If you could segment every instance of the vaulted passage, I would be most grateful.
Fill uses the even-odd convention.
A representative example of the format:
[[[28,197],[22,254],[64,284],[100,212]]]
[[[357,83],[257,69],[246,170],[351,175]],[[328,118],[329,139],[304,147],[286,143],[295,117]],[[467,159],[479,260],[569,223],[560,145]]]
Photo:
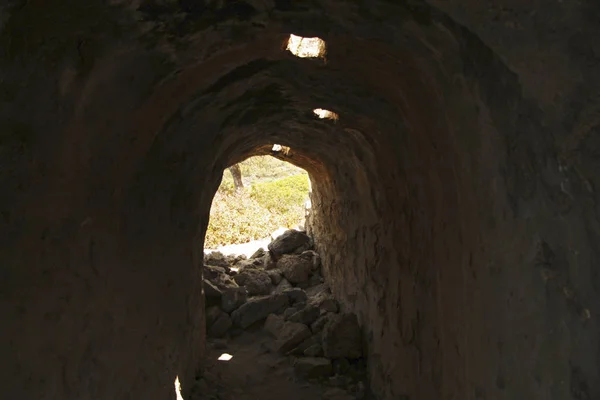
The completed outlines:
[[[16,2],[0,8],[0,303],[4,324],[0,336],[3,364],[0,381],[3,397],[29,399],[174,399],[173,383],[178,376],[185,398],[204,354],[205,335],[202,284],[202,246],[212,200],[224,168],[253,155],[271,154],[273,142],[293,149],[284,159],[308,171],[313,181],[312,228],[327,280],[343,307],[356,313],[367,342],[370,385],[380,399],[595,399],[600,397],[599,252],[600,120],[598,46],[592,39],[600,34],[598,6],[566,2],[537,7],[500,1],[494,10],[477,1],[282,2],[136,1],[81,1]],[[327,49],[317,57],[299,58],[287,50],[289,34],[323,39]],[[322,117],[317,109],[332,111],[337,118]]]

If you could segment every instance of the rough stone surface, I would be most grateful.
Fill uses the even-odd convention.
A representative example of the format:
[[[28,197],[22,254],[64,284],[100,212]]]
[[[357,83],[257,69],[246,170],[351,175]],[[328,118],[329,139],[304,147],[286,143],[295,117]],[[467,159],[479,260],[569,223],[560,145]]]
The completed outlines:
[[[305,282],[309,279],[312,269],[312,261],[309,259],[300,255],[289,255],[285,254],[277,261],[277,268],[281,270],[283,275],[290,283],[295,284]]]
[[[598,1],[435,0],[346,2],[340,1],[65,1],[8,1],[0,5],[0,137],[0,314],[3,318],[1,396],[10,399],[166,399],[173,396],[173,377],[179,376],[186,395],[204,351],[204,297],[202,293],[202,240],[223,169],[251,155],[270,154],[273,142],[291,147],[290,155],[273,154],[308,170],[313,181],[309,225],[322,261],[323,274],[343,308],[357,313],[368,342],[370,381],[379,399],[600,399],[599,333],[600,197],[600,101]],[[327,59],[300,60],[281,47],[289,32],[327,40]],[[311,111],[318,106],[338,113],[339,120],[319,119]]]
[[[287,230],[282,234],[275,238],[268,246],[270,253],[278,260],[282,255],[296,252],[300,253],[308,249],[310,245],[310,237],[306,233],[295,230]]]
[[[304,350],[303,354],[308,357],[319,357],[323,355],[323,351],[322,347],[320,343],[314,343],[308,347]]]
[[[294,288],[293,287],[288,280],[287,281],[284,277],[277,286],[273,289],[273,293],[276,294],[284,293],[286,290]]]
[[[355,314],[346,313],[344,314],[335,314],[330,316],[323,329],[322,336],[323,341],[322,344],[325,356],[329,358],[347,358],[352,359],[360,358],[362,355],[361,331]]]
[[[290,307],[285,310],[283,314],[283,318],[286,320],[288,320],[290,316],[298,312],[298,309],[294,307]]]
[[[311,324],[311,330],[315,333],[321,332],[329,320],[331,314],[326,314],[321,316],[316,320],[316,321]]]
[[[233,260],[228,260],[228,258],[220,252],[212,252],[205,256],[204,262],[208,265],[210,266],[223,267],[229,267],[230,263]]]
[[[307,301],[307,297],[306,293],[303,289],[290,287],[283,290],[282,293],[289,297],[291,304],[295,304]]]
[[[319,318],[320,314],[320,310],[318,307],[309,305],[303,309],[298,311],[286,319],[290,321],[302,323],[309,326]]]
[[[310,338],[312,334],[309,328],[305,324],[290,322],[285,322],[279,331],[275,344],[275,349],[279,352],[284,354],[292,350],[306,339]]]
[[[221,297],[221,309],[226,312],[230,313],[239,307],[247,301],[248,296],[248,292],[245,287],[231,287],[233,288],[228,288],[223,291]]]
[[[280,332],[283,327],[285,322],[283,317],[275,314],[269,314],[266,319],[264,326],[264,330],[270,333],[273,337],[278,337]]]
[[[266,254],[266,251],[261,247],[253,253],[250,257],[250,259],[259,259],[263,258]]]
[[[272,288],[271,283],[271,279],[268,273],[261,269],[255,269],[247,268],[235,276],[234,279],[239,285],[243,285],[247,290],[249,295],[266,295],[270,293]]]
[[[294,364],[294,370],[297,375],[306,378],[314,378],[327,377],[332,374],[332,366],[331,361],[325,358],[309,357],[303,357],[296,360]]]
[[[280,270],[274,269],[272,270],[270,270],[266,271],[271,280],[271,283],[276,286],[277,285],[280,283],[283,278],[283,277]]]
[[[261,320],[266,318],[270,313],[282,313],[289,303],[288,297],[282,294],[275,294],[270,296],[262,296],[251,298],[245,303],[231,314],[234,324],[244,329]]]
[[[232,320],[230,316],[222,311],[216,319],[210,326],[207,326],[208,330],[208,336],[212,337],[217,338],[223,337],[232,326]]]

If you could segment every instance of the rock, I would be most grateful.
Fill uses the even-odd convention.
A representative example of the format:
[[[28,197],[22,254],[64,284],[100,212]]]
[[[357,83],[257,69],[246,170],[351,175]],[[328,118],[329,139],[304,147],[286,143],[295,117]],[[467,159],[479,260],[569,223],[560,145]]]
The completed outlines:
[[[232,321],[230,316],[226,312],[221,311],[221,312],[217,319],[212,323],[210,327],[208,327],[208,333],[207,331],[208,336],[217,338],[222,337],[226,334],[226,332],[230,329],[232,325]]]
[[[331,298],[327,298],[322,301],[319,305],[320,308],[328,312],[335,313],[339,312],[339,303],[332,296]]]
[[[277,261],[277,268],[281,270],[284,277],[291,283],[295,284],[308,281],[312,270],[312,264],[311,260],[305,258],[300,255],[284,255]]]
[[[304,357],[296,360],[294,364],[294,371],[298,376],[309,379],[314,378],[329,377],[332,373],[332,368],[331,361],[325,358],[313,357]]]
[[[260,269],[251,269],[247,268],[242,271],[233,278],[239,285],[243,285],[247,290],[249,295],[268,295],[271,291],[271,279],[268,274],[264,270]]]
[[[322,347],[320,343],[315,343],[310,346],[304,350],[303,354],[308,357],[319,357],[323,355],[323,352]]]
[[[275,345],[276,351],[285,354],[296,347],[305,340],[311,337],[311,331],[307,326],[299,323],[285,322],[279,331]]]
[[[242,305],[247,301],[248,293],[245,287],[233,287],[227,289],[222,293],[221,300],[221,307],[224,312],[230,313],[238,308]]]
[[[205,264],[209,265],[210,266],[225,267],[229,267],[229,263],[226,258],[221,252],[216,251],[208,254],[205,258]]]
[[[285,290],[293,288],[293,286],[287,280],[283,278],[273,291],[273,293],[283,293]]]
[[[306,250],[310,247],[310,237],[304,233],[296,230],[287,230],[282,234],[275,238],[268,246],[269,251],[274,255],[276,259],[285,254],[289,254],[295,252],[299,253]]]
[[[262,263],[264,267],[265,270],[269,270],[277,268],[277,261],[272,257],[270,253],[266,253],[264,257],[262,259]]]
[[[243,260],[247,260],[247,258],[246,256],[242,254],[240,255],[231,254],[225,257],[225,258],[229,265],[234,265]]]
[[[267,270],[266,272],[270,278],[273,285],[278,285],[281,281],[283,278],[280,270],[277,269]]]
[[[311,329],[313,333],[316,333],[321,332],[329,320],[329,314],[325,314],[325,315],[320,316],[315,322],[311,324]]]
[[[344,375],[351,369],[351,365],[347,358],[339,358],[334,360],[333,359],[333,364],[335,373],[337,374]]]
[[[320,315],[320,308],[310,305],[303,309],[298,311],[287,319],[292,322],[298,322],[306,325],[310,325],[318,319]]]
[[[266,253],[266,251],[261,247],[253,253],[250,257],[250,259],[259,259],[264,257]]]
[[[310,259],[312,263],[312,271],[315,272],[319,271],[321,266],[321,260],[319,254],[312,250],[309,250],[305,251],[300,254],[303,258],[308,259]]]
[[[239,308],[232,312],[232,316],[234,324],[244,329],[257,322],[265,318],[272,313],[277,314],[282,312],[289,306],[289,298],[283,294],[276,294],[268,296],[262,296],[251,298]]]
[[[342,314],[332,314],[328,321],[323,328],[322,344],[325,356],[329,358],[343,358],[356,359],[362,356],[361,332],[356,315],[348,313]]]
[[[207,307],[206,312],[206,323],[207,327],[212,326],[212,324],[216,321],[223,311],[217,306],[210,306],[212,307]]]
[[[221,290],[207,279],[204,279],[203,282],[204,292],[206,297],[216,297],[220,298],[222,294]]]
[[[217,279],[220,275],[223,275],[227,273],[227,269],[223,267],[204,265],[203,268],[203,276],[204,278],[209,280],[213,280]]]
[[[327,295],[331,294],[330,288],[329,288],[328,284],[324,283],[318,285],[308,288],[310,289],[306,289],[307,296],[310,298]]]
[[[269,314],[265,322],[263,329],[268,332],[274,337],[278,337],[280,332],[283,327],[284,323],[284,318],[275,314]]]
[[[290,288],[283,290],[283,292],[282,293],[289,297],[291,305],[292,304],[296,304],[301,302],[305,302],[307,300],[307,296],[304,290],[303,290],[299,288]]]
[[[287,353],[287,355],[297,355],[301,356],[304,355],[305,350],[312,346],[316,344],[320,344],[321,339],[320,335],[314,335],[309,337],[303,341],[294,348]]]
[[[290,307],[285,310],[283,314],[283,318],[286,320],[288,320],[290,316],[298,312],[298,309],[294,307]]]

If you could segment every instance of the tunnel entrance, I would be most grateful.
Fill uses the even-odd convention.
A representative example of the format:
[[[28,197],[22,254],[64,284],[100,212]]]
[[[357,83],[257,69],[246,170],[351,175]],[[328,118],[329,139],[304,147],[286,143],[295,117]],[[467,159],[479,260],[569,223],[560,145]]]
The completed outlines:
[[[205,251],[217,250],[226,254],[233,253],[249,256],[260,247],[265,247],[273,237],[288,229],[304,230],[307,208],[310,204],[310,178],[306,171],[284,160],[292,155],[289,147],[275,144],[270,151],[279,158],[268,155],[250,157],[227,168],[223,173],[222,181],[212,201],[209,222],[204,243]]]

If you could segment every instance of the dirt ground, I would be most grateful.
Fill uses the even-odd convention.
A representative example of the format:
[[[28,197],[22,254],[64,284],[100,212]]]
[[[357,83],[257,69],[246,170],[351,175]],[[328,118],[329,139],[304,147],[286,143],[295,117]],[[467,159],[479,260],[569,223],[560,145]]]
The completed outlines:
[[[295,376],[293,366],[294,358],[281,355],[269,350],[269,344],[274,340],[259,328],[251,332],[246,332],[232,339],[209,340],[207,347],[207,359],[203,368],[202,377],[196,384],[192,392],[190,400],[323,400],[340,400],[371,399],[363,392],[351,394],[344,388],[335,387],[335,378],[309,382]],[[229,361],[221,361],[217,360],[224,352],[233,356]]]

